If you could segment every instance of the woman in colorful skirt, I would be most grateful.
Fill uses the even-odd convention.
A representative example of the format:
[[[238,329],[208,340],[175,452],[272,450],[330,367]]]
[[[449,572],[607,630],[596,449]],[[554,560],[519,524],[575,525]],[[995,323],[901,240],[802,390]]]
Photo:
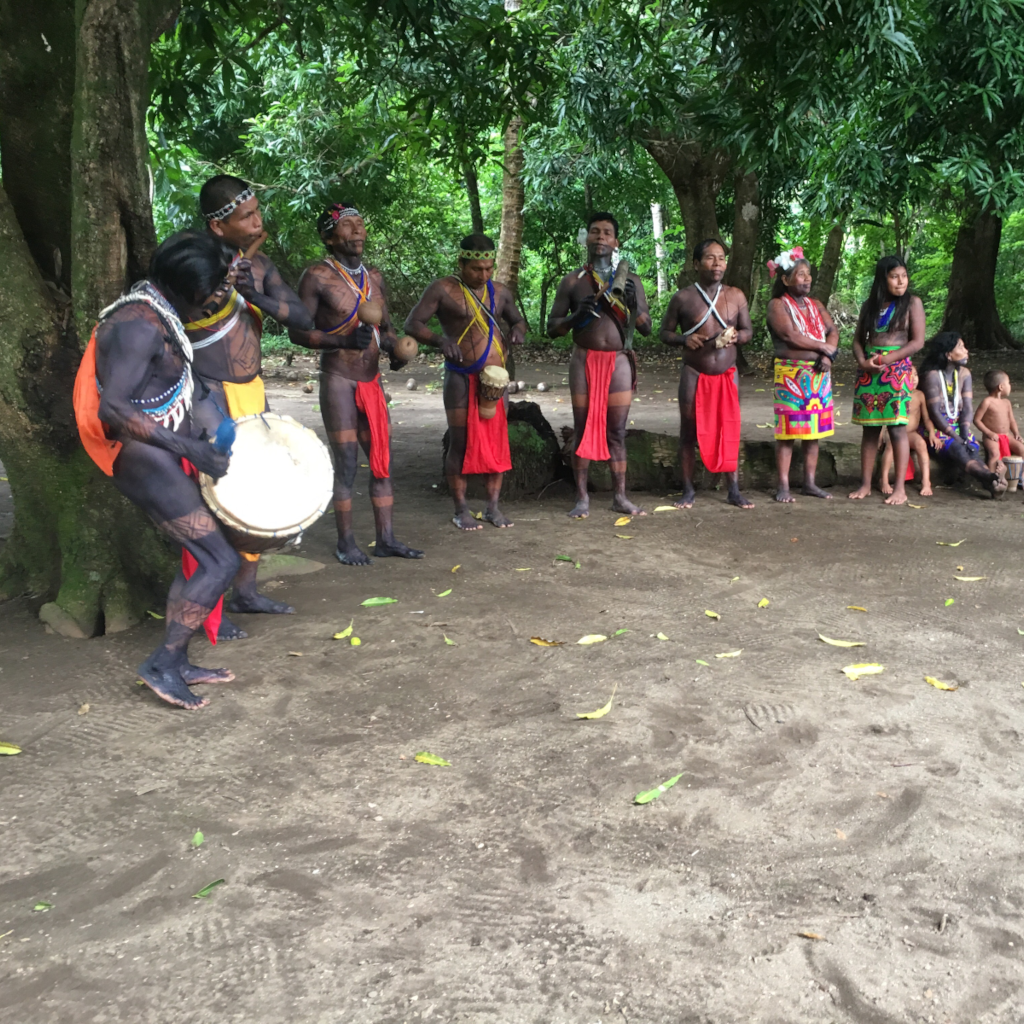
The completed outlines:
[[[966,366],[970,354],[957,331],[944,331],[928,341],[920,368],[920,383],[935,430],[934,452],[942,460],[975,477],[994,498],[1006,490],[1007,484],[1001,475],[991,471],[985,463],[985,454],[971,429],[973,417],[973,395],[971,371]]]
[[[801,247],[793,247],[768,263],[769,270],[775,281],[767,312],[767,322],[775,350],[774,399],[776,454],[779,483],[775,498],[777,502],[789,503],[794,501],[789,489],[789,475],[795,440],[803,441],[804,472],[802,494],[831,500],[832,495],[818,487],[815,481],[820,439],[833,435],[833,409],[831,367],[839,346],[837,329],[824,305],[810,296],[812,277],[810,267]]]
[[[925,316],[921,300],[910,294],[906,264],[899,256],[891,255],[878,260],[869,297],[861,309],[853,342],[853,351],[860,370],[855,389],[852,423],[863,426],[861,458],[862,466],[862,485],[848,497],[861,500],[871,494],[871,483],[882,427],[887,427],[894,458],[896,480],[892,494],[885,499],[885,504],[898,505],[906,502],[905,479],[910,450],[906,430],[911,392],[909,381],[911,358],[924,344]]]

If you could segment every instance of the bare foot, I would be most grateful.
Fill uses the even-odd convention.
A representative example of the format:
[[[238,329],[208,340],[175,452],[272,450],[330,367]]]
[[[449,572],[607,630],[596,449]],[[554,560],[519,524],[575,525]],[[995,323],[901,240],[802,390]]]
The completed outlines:
[[[579,519],[583,519],[589,517],[589,497],[579,499],[574,507],[568,514],[568,518]]]
[[[217,636],[218,641],[228,641],[244,639],[248,638],[248,633],[239,627],[222,614]]]
[[[250,593],[237,593],[227,606],[229,611],[236,613],[294,614],[295,610],[292,606],[279,602],[274,601],[260,594],[254,590]]]
[[[883,479],[880,484],[880,489],[883,495],[889,495],[893,493],[893,487],[891,483],[887,480]]]
[[[983,484],[993,498],[1000,497],[1007,490],[1007,486],[1006,480],[998,476],[998,474],[993,474],[991,479]]]
[[[228,683],[236,679],[235,675],[231,670],[224,668],[211,669],[193,665],[189,662],[179,672],[187,685]]]
[[[782,487],[780,486],[774,497],[774,501],[781,503],[795,503],[795,498],[793,498],[788,487]]]
[[[482,530],[482,524],[474,518],[473,514],[467,509],[466,509],[454,515],[452,521],[459,530],[472,531]]]
[[[340,543],[336,549],[335,554],[336,559],[343,565],[360,566],[368,566],[373,564],[371,560],[354,542],[347,545],[343,548]]]
[[[848,496],[850,500],[859,500],[870,496],[871,492],[870,484],[868,485],[863,485],[855,491],[850,493]]]
[[[613,511],[633,516],[644,516],[647,514],[645,510],[631,502],[625,495],[621,495],[614,498],[611,508]]]
[[[401,542],[393,540],[386,542],[379,539],[374,548],[374,554],[376,558],[387,557],[395,557],[411,559],[420,559],[424,557],[424,551],[417,549],[413,549]]]
[[[755,507],[754,503],[743,496],[737,489],[729,492],[727,499],[727,503],[743,509],[751,509]]]
[[[169,704],[192,710],[201,708],[209,704],[209,698],[198,697],[191,692],[177,669],[162,671],[153,667],[148,659],[137,671],[139,679],[160,698]]]
[[[833,500],[833,495],[814,484],[815,483],[805,482],[802,487],[801,492],[802,494],[828,500]]]
[[[693,486],[684,486],[684,491],[682,495],[677,501],[673,502],[674,507],[680,509],[688,509],[693,507],[695,500],[695,492]]]
[[[484,520],[499,528],[510,528],[515,524],[509,519],[496,507],[493,509],[487,509],[484,513]]]
[[[895,506],[901,505],[907,502],[908,499],[904,487],[899,487],[894,489],[892,494],[886,498],[884,503],[888,505]]]
[[[933,496],[933,491],[931,487],[930,483],[923,483],[919,492],[921,496]]]

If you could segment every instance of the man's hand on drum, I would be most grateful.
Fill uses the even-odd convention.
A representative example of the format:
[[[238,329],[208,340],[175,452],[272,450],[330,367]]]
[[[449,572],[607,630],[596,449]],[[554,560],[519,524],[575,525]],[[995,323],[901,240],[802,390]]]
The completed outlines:
[[[211,443],[200,441],[194,441],[190,447],[190,451],[186,456],[199,471],[217,480],[227,472],[230,460],[230,455],[217,451]]]

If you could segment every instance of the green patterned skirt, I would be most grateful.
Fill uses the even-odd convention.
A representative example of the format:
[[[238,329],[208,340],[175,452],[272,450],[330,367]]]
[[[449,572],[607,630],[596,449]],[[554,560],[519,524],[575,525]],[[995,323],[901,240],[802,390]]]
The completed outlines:
[[[852,424],[875,427],[907,425],[911,393],[909,378],[913,368],[911,360],[907,358],[886,366],[880,371],[861,370],[855,387]],[[896,351],[900,346],[875,346],[868,355]]]

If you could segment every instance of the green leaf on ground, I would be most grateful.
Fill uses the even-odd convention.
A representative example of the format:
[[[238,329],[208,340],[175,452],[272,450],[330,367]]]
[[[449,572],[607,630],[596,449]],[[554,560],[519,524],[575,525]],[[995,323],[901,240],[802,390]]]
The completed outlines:
[[[444,640],[445,644],[451,646],[457,646],[456,642],[447,637],[447,635],[443,633],[442,635]]]
[[[338,640],[347,638],[351,636],[353,632],[353,627],[354,619],[352,619],[347,627],[341,631],[333,635],[333,639]]]
[[[680,774],[664,782],[654,789],[641,792],[634,797],[634,804],[647,804],[657,799],[675,785],[682,776],[682,772]]]
[[[436,755],[422,750],[414,755],[414,760],[420,763],[435,766],[452,766],[450,762]]]
[[[33,906],[33,911],[40,912],[45,912],[52,908],[54,905],[48,901],[40,900]]]
[[[711,667],[709,663],[701,659],[696,659],[696,664],[700,665],[707,667]]]
[[[450,595],[452,592],[452,588],[450,588],[435,595],[440,598]]]
[[[947,598],[944,603],[944,607],[949,607],[955,603],[955,599],[951,598]]]
[[[203,843],[205,837],[201,831],[196,831],[191,841],[191,845],[195,848],[200,847]]]
[[[0,755],[4,755],[13,756],[21,753],[22,749],[18,746],[8,742],[0,742]]]
[[[208,898],[213,890],[217,887],[223,884],[226,884],[226,879],[220,878],[209,883],[200,889],[197,893],[193,894],[192,898],[199,899],[204,899]]]
[[[616,631],[611,635],[615,636],[619,636],[629,632],[629,629],[623,628]]]
[[[372,597],[361,602],[361,605],[365,607],[372,607],[381,606],[398,603],[398,600],[390,597]]]

